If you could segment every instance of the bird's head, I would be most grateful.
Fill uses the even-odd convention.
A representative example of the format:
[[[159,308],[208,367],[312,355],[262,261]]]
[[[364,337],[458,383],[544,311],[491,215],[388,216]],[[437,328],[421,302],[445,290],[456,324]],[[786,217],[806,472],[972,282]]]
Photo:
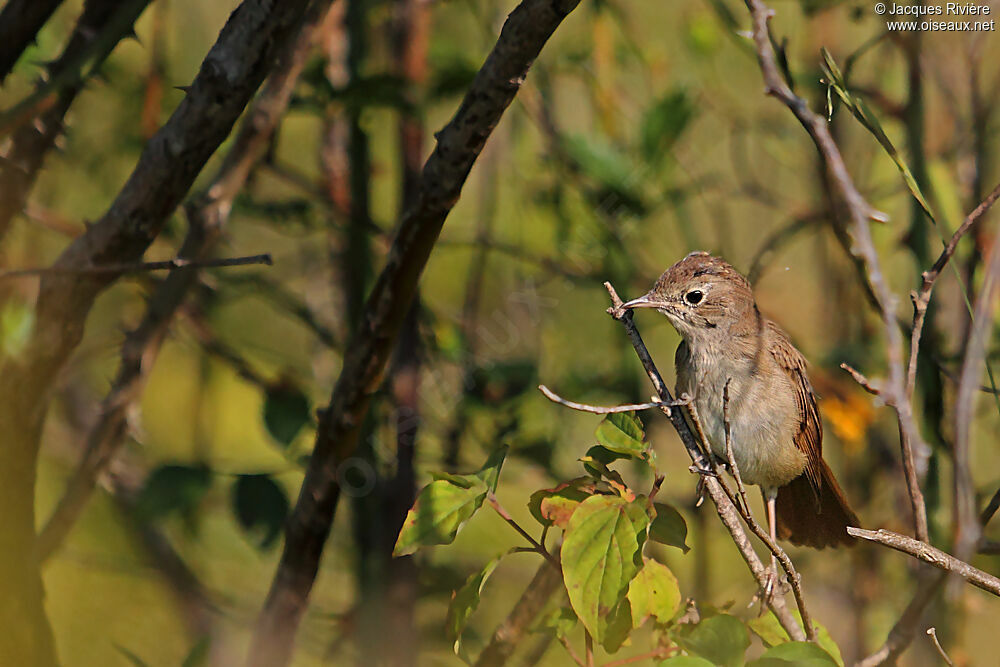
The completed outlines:
[[[666,270],[647,294],[625,303],[624,309],[653,308],[666,315],[678,332],[688,341],[698,342],[704,339],[738,334],[740,325],[753,325],[757,311],[749,282],[727,262],[706,252],[693,252]]]

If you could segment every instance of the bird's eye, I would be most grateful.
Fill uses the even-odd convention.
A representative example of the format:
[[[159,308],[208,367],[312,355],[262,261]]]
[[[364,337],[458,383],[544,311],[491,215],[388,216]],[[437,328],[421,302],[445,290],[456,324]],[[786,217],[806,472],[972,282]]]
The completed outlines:
[[[702,291],[698,290],[692,290],[687,293],[684,297],[686,302],[691,305],[696,305],[702,301],[704,295]]]

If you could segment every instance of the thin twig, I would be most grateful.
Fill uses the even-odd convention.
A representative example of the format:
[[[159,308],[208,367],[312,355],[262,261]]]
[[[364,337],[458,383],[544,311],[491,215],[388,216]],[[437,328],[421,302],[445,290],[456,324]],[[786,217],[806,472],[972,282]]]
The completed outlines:
[[[184,268],[195,268],[200,269],[252,265],[273,265],[272,256],[268,253],[254,255],[215,259],[191,259],[180,257],[162,261],[131,263],[123,263],[76,267],[64,267],[58,266],[35,268],[13,269],[0,271],[0,280],[17,277],[51,275],[98,275],[135,273],[164,270],[176,270]]]
[[[941,657],[949,667],[954,667],[954,663],[947,654],[937,637],[936,628],[931,627],[926,630],[926,634],[931,637],[937,651]]]
[[[584,630],[585,636],[585,661],[586,667],[594,667],[594,658],[593,639],[588,630]]]
[[[994,494],[989,502],[980,515],[980,523],[984,528],[1000,508],[1000,488],[999,488]]]
[[[726,446],[727,462],[736,481],[739,495],[742,500],[744,509],[746,514],[750,516],[750,507],[745,488],[732,448],[731,425],[729,418],[729,403],[730,399],[729,390],[731,378],[728,378],[724,386],[723,397],[723,417]]]
[[[573,648],[568,638],[564,635],[559,635],[558,638],[572,660],[580,667],[586,667],[586,663],[582,660]]]
[[[657,401],[638,404],[627,404],[609,407],[596,406],[567,400],[554,393],[544,385],[539,385],[538,389],[551,401],[575,410],[596,414],[610,414],[637,411],[655,408],[669,409],[670,406],[685,405],[687,401],[675,401],[669,404],[662,401]]]
[[[924,542],[883,529],[875,531],[851,527],[847,527],[848,533],[852,536],[875,542],[910,555],[939,569],[956,574],[978,588],[1000,596],[1000,579],[973,566]]]
[[[502,507],[493,492],[487,493],[487,499],[491,506],[503,520],[513,527],[531,546],[532,549],[544,557],[556,568],[561,571],[561,566],[559,560],[545,548],[543,544],[536,540],[516,522],[506,509]]]

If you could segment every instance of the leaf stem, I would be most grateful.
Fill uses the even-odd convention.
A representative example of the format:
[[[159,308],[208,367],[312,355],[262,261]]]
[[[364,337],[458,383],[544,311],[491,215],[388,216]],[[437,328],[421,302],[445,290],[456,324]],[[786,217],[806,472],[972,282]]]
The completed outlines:
[[[493,492],[487,493],[487,501],[500,517],[515,529],[531,546],[532,550],[538,553],[548,560],[557,570],[561,569],[559,561],[547,550],[543,544],[536,540],[524,529],[515,520],[499,502]]]

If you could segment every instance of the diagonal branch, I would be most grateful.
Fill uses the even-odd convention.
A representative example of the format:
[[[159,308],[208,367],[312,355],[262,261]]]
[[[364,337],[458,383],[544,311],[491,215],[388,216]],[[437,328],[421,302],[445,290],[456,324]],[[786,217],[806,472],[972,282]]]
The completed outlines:
[[[939,569],[956,574],[975,586],[1000,597],[1000,578],[980,570],[957,558],[921,541],[883,529],[871,530],[849,527],[848,531],[852,536],[878,543],[893,549],[910,555]]]
[[[87,76],[82,70],[83,60],[90,61],[92,73],[104,62],[120,41],[132,34],[134,24],[151,0],[88,0],[68,42],[60,56],[48,67],[49,81],[39,86],[31,98],[36,101],[13,112],[3,112],[2,117],[12,116],[20,122],[12,130],[11,142],[0,165],[0,240],[4,237],[15,215],[21,212],[46,156],[64,129],[64,117],[83,88]],[[16,29],[13,25],[5,23],[6,13],[21,2],[14,0],[5,7],[0,19],[0,80],[3,76],[4,48],[10,44],[3,36],[5,28]],[[50,3],[46,0],[27,0],[40,7]]]
[[[38,32],[64,0],[9,0],[0,13],[0,83],[4,80],[24,51],[36,38]]]
[[[517,93],[531,65],[550,36],[580,0],[524,0],[509,16],[493,49],[473,81],[454,118],[437,135],[437,145],[424,166],[413,204],[403,216],[383,269],[361,313],[360,323],[344,353],[343,365],[328,407],[322,411],[316,443],[299,497],[287,524],[283,553],[258,622],[248,661],[253,666],[281,667],[289,662],[296,632],[316,576],[322,552],[334,518],[340,493],[337,477],[338,466],[355,452],[362,424],[416,290],[417,283],[446,218],[459,197],[467,176],[502,114]]]

